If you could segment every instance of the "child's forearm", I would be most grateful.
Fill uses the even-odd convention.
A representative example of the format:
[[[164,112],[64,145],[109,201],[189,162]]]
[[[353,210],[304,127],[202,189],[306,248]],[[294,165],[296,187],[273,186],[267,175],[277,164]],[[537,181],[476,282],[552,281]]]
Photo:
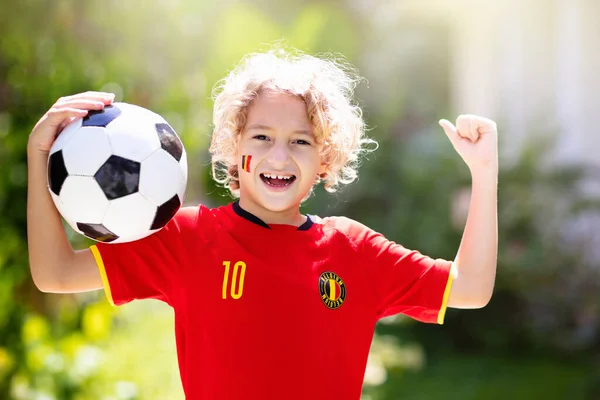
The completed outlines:
[[[489,302],[493,291],[496,272],[498,241],[497,202],[497,167],[485,168],[472,171],[472,189],[471,198],[467,221],[460,246],[455,261],[457,276],[453,284],[452,293],[448,305],[452,307],[465,308],[476,308],[485,306]]]
[[[34,149],[28,149],[28,184],[27,219],[29,260],[33,281],[40,290],[47,291],[55,291],[60,279],[62,267],[70,261],[74,253],[63,228],[60,215],[53,203],[46,184],[47,156]]]

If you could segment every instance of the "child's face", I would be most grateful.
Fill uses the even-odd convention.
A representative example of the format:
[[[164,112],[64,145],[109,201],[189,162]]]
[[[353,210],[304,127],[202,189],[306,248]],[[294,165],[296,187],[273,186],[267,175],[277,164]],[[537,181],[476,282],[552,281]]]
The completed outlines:
[[[311,124],[308,118],[305,102],[297,97],[283,93],[271,92],[263,92],[255,99],[248,109],[246,125],[239,138],[237,158],[240,184],[240,198],[250,211],[258,207],[272,212],[287,211],[298,208],[302,200],[312,187],[318,174],[325,171]]]

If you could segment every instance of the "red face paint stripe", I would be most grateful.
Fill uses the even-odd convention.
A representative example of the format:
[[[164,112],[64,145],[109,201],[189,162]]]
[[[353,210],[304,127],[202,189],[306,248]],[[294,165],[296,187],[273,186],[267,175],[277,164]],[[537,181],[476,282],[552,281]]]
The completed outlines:
[[[246,171],[246,172],[250,172],[250,164],[252,157],[251,155],[245,155],[243,156],[242,157],[242,169]]]

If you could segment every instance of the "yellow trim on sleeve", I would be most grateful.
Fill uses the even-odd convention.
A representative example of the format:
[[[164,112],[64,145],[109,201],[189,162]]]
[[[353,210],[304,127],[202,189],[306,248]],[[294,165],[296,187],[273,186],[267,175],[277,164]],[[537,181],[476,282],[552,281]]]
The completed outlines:
[[[100,273],[105,293],[108,300],[111,305],[115,306],[112,295],[106,272],[104,263],[99,250],[96,245],[91,245],[90,249],[94,257]]]
[[[452,286],[453,281],[456,273],[456,269],[454,263],[452,263],[448,276],[448,280],[445,289],[441,306],[438,315],[437,323],[443,326],[446,311],[450,293]]]

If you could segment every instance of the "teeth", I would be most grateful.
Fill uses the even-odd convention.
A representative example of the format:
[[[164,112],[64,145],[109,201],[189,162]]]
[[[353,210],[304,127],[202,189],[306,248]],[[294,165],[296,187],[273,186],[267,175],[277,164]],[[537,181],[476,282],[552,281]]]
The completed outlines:
[[[292,176],[285,176],[281,175],[267,174],[265,172],[264,176],[270,179],[283,179],[287,180],[291,179]]]

